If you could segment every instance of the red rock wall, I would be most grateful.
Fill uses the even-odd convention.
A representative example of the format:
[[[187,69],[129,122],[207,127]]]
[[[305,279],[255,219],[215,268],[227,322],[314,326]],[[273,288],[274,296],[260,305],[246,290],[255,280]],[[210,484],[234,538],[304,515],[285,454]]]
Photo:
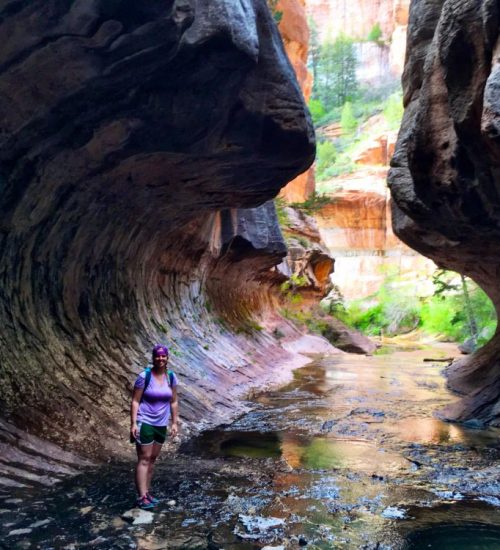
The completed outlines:
[[[309,31],[305,9],[305,0],[280,0],[275,9],[283,14],[279,26],[279,30],[282,37],[286,52],[293,67],[306,102],[309,100],[312,87],[312,76],[306,67],[309,43]],[[280,196],[290,203],[302,202],[314,192],[314,171],[310,169],[290,182],[280,191]]]
[[[308,16],[312,17],[319,32],[320,40],[327,38],[334,38],[342,33],[362,40],[366,39],[370,31],[377,22],[381,26],[383,40],[389,44],[389,64],[392,74],[399,76],[402,72],[404,59],[406,26],[408,22],[409,0],[306,0],[306,9]]]
[[[420,289],[424,290],[423,283],[417,280],[416,274],[423,278],[435,271],[435,263],[414,252],[395,236],[392,230],[389,200],[389,195],[383,184],[383,180],[379,180],[379,188],[372,191],[352,189],[335,193],[332,203],[322,208],[316,215],[322,239],[335,260],[335,270],[331,279],[340,289],[346,300],[354,300],[369,296],[379,289],[389,269],[395,269],[402,276],[414,274],[416,292]],[[377,181],[376,175],[367,173],[367,180]]]

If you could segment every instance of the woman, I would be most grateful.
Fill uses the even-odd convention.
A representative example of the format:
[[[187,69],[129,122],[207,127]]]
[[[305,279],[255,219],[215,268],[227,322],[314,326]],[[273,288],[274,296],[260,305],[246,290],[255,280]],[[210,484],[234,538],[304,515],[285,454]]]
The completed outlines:
[[[167,366],[169,354],[167,346],[155,345],[152,351],[152,359],[153,365],[149,376],[146,370],[140,373],[135,383],[131,407],[131,439],[135,440],[138,459],[135,472],[135,482],[138,495],[137,506],[143,509],[153,508],[158,501],[150,492],[150,487],[155,461],[166,438],[169,419],[171,414],[171,435],[175,437],[178,432],[178,416],[177,379],[175,375],[167,371]]]

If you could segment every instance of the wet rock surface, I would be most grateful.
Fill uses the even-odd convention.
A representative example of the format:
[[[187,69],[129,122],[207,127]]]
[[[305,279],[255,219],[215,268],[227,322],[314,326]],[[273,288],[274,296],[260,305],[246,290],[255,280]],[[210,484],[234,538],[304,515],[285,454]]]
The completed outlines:
[[[427,350],[369,357],[344,355],[327,357],[297,371],[294,381],[280,390],[259,395],[251,405],[253,409],[233,423],[205,433],[183,445],[175,457],[164,455],[158,466],[154,490],[161,501],[154,511],[151,523],[131,524],[121,517],[133,506],[132,463],[112,464],[65,482],[58,490],[29,491],[19,488],[4,493],[0,501],[0,547],[5,548],[142,548],[223,549],[300,548],[418,548],[419,537],[446,547],[445,535],[450,536],[456,545],[481,541],[497,545],[500,540],[499,431],[494,429],[480,430],[443,422],[433,416],[433,411],[453,399],[444,386],[439,366],[421,361],[431,353]],[[449,357],[449,349],[433,352]]]

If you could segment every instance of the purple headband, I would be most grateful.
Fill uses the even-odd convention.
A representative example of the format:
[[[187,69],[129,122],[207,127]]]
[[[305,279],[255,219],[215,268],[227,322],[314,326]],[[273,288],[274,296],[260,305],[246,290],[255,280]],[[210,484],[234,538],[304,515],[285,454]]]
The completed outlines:
[[[167,346],[157,344],[153,347],[152,352],[152,357],[154,358],[160,354],[169,356],[169,351]]]

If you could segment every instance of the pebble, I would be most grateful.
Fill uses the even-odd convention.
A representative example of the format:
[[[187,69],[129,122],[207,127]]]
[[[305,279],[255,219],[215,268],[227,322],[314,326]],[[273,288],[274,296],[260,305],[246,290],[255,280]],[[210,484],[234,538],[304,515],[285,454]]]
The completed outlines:
[[[169,500],[167,503],[167,505],[171,507],[176,506],[176,501],[174,500]]]
[[[492,496],[482,496],[478,498],[480,499],[479,500],[486,502],[491,505],[500,507],[500,498],[499,498]]]
[[[154,514],[146,510],[142,510],[137,508],[135,508],[125,512],[121,517],[133,525],[138,525],[151,524],[154,518]]]
[[[407,516],[406,510],[391,506],[382,511],[382,517],[390,519],[405,519]]]
[[[43,520],[37,521],[28,526],[31,528],[35,528],[47,525],[48,524],[53,520],[50,519],[47,519]]]
[[[8,533],[8,536],[17,536],[21,535],[30,534],[32,531],[32,529],[28,528],[20,528],[22,529],[17,529],[13,530]]]

